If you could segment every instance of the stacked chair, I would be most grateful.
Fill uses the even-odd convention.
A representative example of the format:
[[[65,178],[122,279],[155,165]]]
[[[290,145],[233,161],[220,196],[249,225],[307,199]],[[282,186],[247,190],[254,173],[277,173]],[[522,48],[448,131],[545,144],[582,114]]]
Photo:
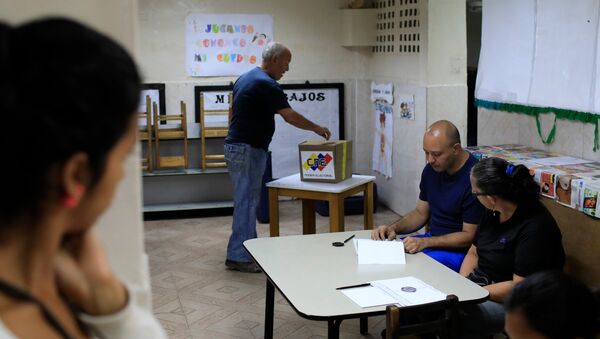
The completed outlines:
[[[228,130],[228,123],[224,124],[219,124],[219,126],[206,126],[206,117],[218,117],[222,121],[225,117],[227,122],[228,120],[231,109],[232,97],[231,93],[228,94],[229,100],[229,107],[224,109],[215,109],[209,110],[205,109],[204,100],[204,94],[200,93],[200,118],[201,140],[201,165],[202,169],[220,167],[226,167],[224,155],[222,152],[215,154],[207,154],[206,139],[211,138],[222,138],[227,136]],[[219,149],[223,152],[223,147]]]
[[[151,109],[152,105],[150,96],[146,95],[146,111],[138,113],[139,118],[144,121],[144,124],[139,124],[138,135],[140,141],[147,141],[147,156],[145,156],[142,148],[142,155],[141,164],[142,170],[147,171],[153,171],[153,162],[152,145],[153,141],[152,130],[152,116]]]
[[[187,128],[187,121],[186,104],[181,100],[180,105],[181,114],[175,115],[169,114],[161,115],[158,113],[157,104],[153,102],[154,132],[156,159],[156,169],[175,168],[179,167],[188,168],[188,151]],[[179,155],[161,155],[160,147],[161,141],[165,140],[181,140],[183,144],[183,152]]]

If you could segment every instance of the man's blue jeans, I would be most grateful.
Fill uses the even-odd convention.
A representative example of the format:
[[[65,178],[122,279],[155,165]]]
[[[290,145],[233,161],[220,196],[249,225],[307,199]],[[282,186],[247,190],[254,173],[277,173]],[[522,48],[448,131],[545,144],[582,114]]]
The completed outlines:
[[[251,262],[252,260],[243,247],[243,241],[257,237],[256,228],[256,210],[259,202],[262,180],[266,165],[267,157],[267,152],[263,149],[251,147],[249,144],[237,143],[231,144],[225,143],[225,158],[231,180],[233,185],[234,203],[232,230],[227,249],[227,259],[240,262]]]
[[[478,338],[486,338],[496,333],[500,333],[504,330],[505,320],[505,312],[503,304],[490,300],[484,302],[479,304],[470,304],[464,305],[459,308],[460,315],[459,320],[461,329],[460,332],[460,337],[465,339]]]

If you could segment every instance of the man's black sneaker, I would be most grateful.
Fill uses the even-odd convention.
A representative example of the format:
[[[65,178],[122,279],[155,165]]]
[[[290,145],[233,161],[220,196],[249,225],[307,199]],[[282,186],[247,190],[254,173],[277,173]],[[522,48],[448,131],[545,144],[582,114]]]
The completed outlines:
[[[241,272],[250,273],[258,273],[262,272],[259,266],[254,262],[240,262],[227,259],[225,263],[226,267],[231,270],[236,270]]]

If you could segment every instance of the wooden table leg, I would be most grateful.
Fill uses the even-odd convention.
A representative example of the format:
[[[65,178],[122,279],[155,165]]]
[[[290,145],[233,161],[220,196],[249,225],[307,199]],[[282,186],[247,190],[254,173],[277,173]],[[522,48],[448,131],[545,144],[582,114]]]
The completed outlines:
[[[273,187],[269,187],[269,209],[270,231],[270,236],[272,237],[279,236],[279,214],[278,193],[278,189]]]
[[[344,198],[339,194],[331,194],[329,198],[329,206],[330,232],[343,232],[345,227],[344,222]]]
[[[302,199],[302,210],[303,230],[303,234],[315,234],[316,232],[315,204],[315,201],[311,199]]]
[[[367,230],[373,229],[373,213],[374,201],[373,186],[373,182],[368,182],[365,189],[363,198],[364,212],[364,229]]]

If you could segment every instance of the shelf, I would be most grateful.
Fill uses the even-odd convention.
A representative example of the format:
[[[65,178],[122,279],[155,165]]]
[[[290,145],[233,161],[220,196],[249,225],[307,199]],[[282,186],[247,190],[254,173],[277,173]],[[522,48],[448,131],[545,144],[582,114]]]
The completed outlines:
[[[144,213],[149,212],[155,212],[178,211],[198,210],[205,209],[233,208],[233,201],[213,201],[211,202],[190,203],[170,204],[166,204],[146,205],[142,208]]]
[[[168,169],[154,170],[151,172],[143,172],[142,175],[144,177],[150,177],[171,176],[194,175],[222,174],[227,174],[228,172],[227,168],[224,167],[220,168],[208,168],[203,170],[198,168],[188,169]]]

